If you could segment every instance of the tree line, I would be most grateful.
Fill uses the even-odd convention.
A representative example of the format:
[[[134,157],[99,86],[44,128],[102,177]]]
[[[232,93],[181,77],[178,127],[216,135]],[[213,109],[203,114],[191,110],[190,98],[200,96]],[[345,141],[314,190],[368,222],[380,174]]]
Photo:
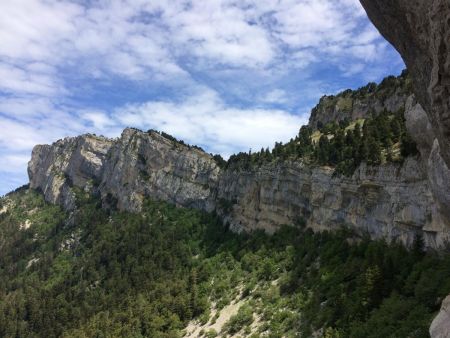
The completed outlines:
[[[302,126],[297,136],[285,144],[277,141],[272,149],[264,148],[257,152],[242,152],[231,156],[227,162],[217,155],[214,157],[219,165],[223,168],[235,170],[248,170],[261,165],[277,161],[296,160],[301,160],[309,164],[334,167],[337,174],[351,175],[362,162],[372,165],[378,165],[384,163],[399,162],[409,156],[417,155],[417,147],[406,129],[403,109],[394,114],[385,110],[378,114],[372,113],[371,117],[360,121],[351,122],[347,120],[330,123],[322,127],[318,131],[314,131],[308,126]],[[313,137],[318,135],[318,140]]]

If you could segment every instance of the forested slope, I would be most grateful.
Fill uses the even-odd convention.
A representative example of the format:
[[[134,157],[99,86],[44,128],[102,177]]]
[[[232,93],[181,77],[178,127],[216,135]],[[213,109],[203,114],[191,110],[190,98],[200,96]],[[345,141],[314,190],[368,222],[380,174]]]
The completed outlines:
[[[409,253],[403,246],[357,237],[347,229],[334,234],[326,232],[316,234],[304,228],[301,219],[294,225],[283,227],[271,237],[259,231],[249,234],[237,234],[229,231],[215,215],[191,209],[177,208],[167,203],[146,200],[142,212],[137,214],[101,209],[99,199],[77,190],[77,209],[70,213],[44,202],[41,194],[25,187],[0,200],[0,337],[183,337],[188,323],[207,326],[219,318],[219,311],[238,298],[240,308],[220,329],[200,331],[203,336],[280,337],[310,337],[314,331],[318,337],[426,337],[431,318],[438,309],[443,296],[450,292],[450,257],[431,252],[424,254],[419,237]]]

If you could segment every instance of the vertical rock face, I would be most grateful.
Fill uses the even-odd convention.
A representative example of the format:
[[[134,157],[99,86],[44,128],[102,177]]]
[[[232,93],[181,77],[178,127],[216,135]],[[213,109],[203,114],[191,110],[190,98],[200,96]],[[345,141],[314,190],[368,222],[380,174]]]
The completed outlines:
[[[102,176],[106,155],[112,144],[112,140],[92,135],[85,135],[74,138],[67,138],[56,142],[52,145],[38,145],[33,149],[31,161],[28,164],[28,172],[30,179],[30,187],[42,191],[47,201],[63,205],[67,209],[73,209],[75,205],[74,193],[70,189],[73,185],[87,189],[91,189],[94,181],[99,181]]]
[[[275,230],[282,224],[293,224],[301,218],[306,220],[308,226],[315,230],[334,230],[345,225],[361,234],[368,234],[372,238],[384,238],[390,240],[397,240],[409,245],[414,241],[416,234],[422,233],[427,247],[443,247],[450,239],[450,227],[443,227],[439,212],[435,207],[425,174],[416,159],[410,158],[401,165],[393,164],[373,167],[362,164],[352,177],[333,177],[333,169],[324,167],[310,167],[297,162],[267,165],[257,170],[243,173],[229,172],[224,173],[218,187],[218,206],[233,229],[240,230],[264,229],[270,232]]]
[[[43,190],[46,200],[63,205],[67,210],[75,207],[75,196],[70,187],[74,186],[100,194],[105,207],[117,207],[122,210],[140,211],[144,197],[168,201],[181,206],[197,208],[208,211],[216,210],[235,231],[262,229],[272,232],[284,224],[294,224],[302,219],[314,230],[332,230],[346,225],[361,234],[367,234],[374,238],[384,238],[411,244],[417,234],[423,234],[426,246],[436,248],[444,246],[450,239],[450,226],[445,222],[434,201],[425,172],[416,158],[409,158],[402,164],[392,164],[373,167],[361,165],[352,177],[334,177],[332,168],[305,165],[300,161],[275,162],[247,171],[221,170],[211,156],[198,149],[181,144],[154,132],[142,132],[135,129],[125,129],[120,138],[115,141],[88,135],[56,142],[51,146],[35,146],[29,166],[31,187]]]
[[[122,210],[140,211],[144,196],[167,201],[183,206],[199,208],[210,212],[215,208],[214,195],[220,170],[211,156],[200,150],[186,146],[163,137],[155,132],[146,133],[135,129],[124,129],[120,138],[115,140],[89,135],[84,135],[74,138],[67,138],[52,145],[38,145],[33,149],[32,158],[28,166],[31,187],[42,191],[47,201],[63,205],[67,210],[75,207],[74,193],[70,190],[72,186],[100,193],[106,207],[117,207]]]
[[[140,210],[143,199],[146,196],[171,202],[178,205],[198,208],[209,211],[214,210],[214,191],[217,184],[220,170],[211,156],[198,149],[192,148],[167,139],[155,132],[146,133],[135,129],[125,129],[120,138],[112,147],[105,165],[103,178],[100,185],[100,190],[103,198],[106,202],[110,196],[117,200],[117,206],[121,209],[136,211]]]
[[[443,223],[448,223],[450,219],[450,210],[448,207],[450,204],[450,171],[442,158],[438,140],[435,138],[433,130],[426,113],[420,104],[416,102],[415,96],[411,96],[407,101],[405,115],[407,128],[417,145],[420,152],[422,161],[427,173],[427,175],[436,206],[444,217]]]
[[[418,103],[411,104],[406,114],[410,133],[418,144],[422,158],[426,166],[431,189],[437,204],[446,218],[450,220],[450,160],[450,0],[444,0],[360,0],[370,18],[383,35],[396,47],[405,61],[412,77]]]

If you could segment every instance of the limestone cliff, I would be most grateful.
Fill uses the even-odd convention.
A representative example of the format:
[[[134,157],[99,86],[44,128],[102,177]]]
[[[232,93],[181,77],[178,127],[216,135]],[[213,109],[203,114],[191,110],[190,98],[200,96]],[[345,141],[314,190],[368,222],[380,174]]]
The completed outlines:
[[[440,247],[450,240],[450,227],[445,223],[435,205],[425,172],[416,158],[409,158],[402,164],[392,164],[374,167],[361,165],[352,177],[334,177],[332,168],[307,165],[299,161],[277,161],[246,171],[220,169],[212,157],[201,150],[178,143],[155,132],[144,132],[133,129],[125,129],[120,138],[114,140],[86,135],[57,142],[51,146],[36,146],[29,164],[30,186],[42,190],[48,201],[64,205],[68,209],[76,207],[71,185],[100,194],[105,207],[117,207],[124,210],[139,211],[145,196],[169,201],[181,206],[200,208],[208,211],[217,210],[235,231],[262,229],[271,232],[283,224],[292,224],[303,218],[313,230],[334,229],[344,225],[352,228],[361,234],[367,233],[374,238],[398,239],[409,245],[417,233],[422,233],[428,247]]]
[[[148,133],[127,127],[118,139],[114,140],[89,134],[57,141],[52,145],[38,145],[33,149],[32,158],[28,165],[28,172],[30,179],[30,187],[42,191],[47,201],[63,205],[68,210],[75,208],[75,196],[70,187],[74,186],[101,195],[105,207],[117,207],[122,210],[139,211],[144,196],[169,201],[181,206],[200,208],[211,212],[214,208],[213,187],[217,184],[219,168],[209,155],[200,150],[170,140],[153,131]]]
[[[136,211],[140,210],[143,198],[146,196],[171,202],[181,206],[199,208],[210,212],[215,208],[214,193],[219,177],[219,168],[211,156],[200,150],[168,139],[153,131],[147,133],[134,129],[125,129],[120,137],[113,145],[108,155],[108,160],[105,164],[103,176],[99,188],[104,201],[108,201],[109,197],[117,201],[117,206],[121,209]]]
[[[431,247],[440,247],[450,240],[450,228],[442,226],[440,216],[434,205],[432,196],[428,186],[425,173],[421,169],[416,159],[410,158],[402,165],[392,164],[374,167],[361,165],[352,177],[333,177],[333,168],[321,167],[310,167],[300,163],[292,162],[268,165],[254,171],[245,173],[225,172],[220,181],[218,192],[218,200],[234,201],[226,219],[234,229],[255,229],[262,228],[273,232],[280,224],[291,224],[296,222],[300,217],[306,219],[308,226],[315,230],[325,230],[336,229],[345,224],[361,234],[367,233],[373,238],[397,239],[408,245],[414,240],[415,234],[422,233],[427,245]]]
[[[103,175],[104,164],[106,160],[106,155],[114,141],[89,134],[73,138],[67,138],[58,141],[51,145],[38,145],[33,149],[31,161],[28,164],[28,172],[30,179],[30,187],[42,191],[47,201],[63,205],[67,209],[73,209],[75,206],[75,197],[70,187],[74,185],[91,191],[94,182],[99,181]]]

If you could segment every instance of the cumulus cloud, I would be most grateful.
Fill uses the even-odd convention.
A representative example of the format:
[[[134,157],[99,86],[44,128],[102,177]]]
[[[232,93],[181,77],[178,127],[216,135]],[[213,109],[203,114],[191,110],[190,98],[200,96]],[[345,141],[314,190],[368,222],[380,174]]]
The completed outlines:
[[[20,67],[1,62],[0,63],[0,77],[2,80],[0,83],[0,90],[6,93],[34,94],[47,96],[60,93],[62,89],[58,83],[56,78],[50,72],[37,69],[36,65],[29,67]]]
[[[189,76],[183,68],[182,60],[214,66],[262,68],[271,67],[285,60],[286,50],[304,66],[324,58],[324,51],[332,52],[353,48],[354,57],[366,59],[369,52],[375,49],[379,35],[371,25],[360,19],[364,14],[357,0],[292,0],[272,1],[266,0],[256,3],[248,0],[240,2],[229,0],[207,1],[164,0],[156,2],[140,1],[123,1],[101,2],[83,5],[68,1],[49,1],[37,0],[19,1],[5,0],[0,3],[0,57],[11,62],[9,69],[5,63],[0,70],[16,80],[10,84],[11,89],[17,89],[17,83],[28,83],[37,91],[49,93],[57,87],[56,80],[51,78],[56,69],[87,70],[92,74],[114,74],[133,79],[160,77]],[[32,66],[23,74],[18,66],[25,66],[30,62],[45,65],[40,71]],[[26,76],[38,77],[32,81]],[[47,70],[48,77],[43,76]]]
[[[180,102],[152,101],[137,105],[129,105],[116,110],[113,117],[123,125],[128,125],[148,129],[162,130],[191,143],[202,145],[209,151],[215,153],[220,153],[226,157],[239,150],[258,149],[262,147],[272,146],[276,141],[286,141],[298,132],[299,127],[307,122],[306,117],[286,112],[282,110],[249,108],[245,109],[227,106],[215,91],[208,89],[201,92]]]

